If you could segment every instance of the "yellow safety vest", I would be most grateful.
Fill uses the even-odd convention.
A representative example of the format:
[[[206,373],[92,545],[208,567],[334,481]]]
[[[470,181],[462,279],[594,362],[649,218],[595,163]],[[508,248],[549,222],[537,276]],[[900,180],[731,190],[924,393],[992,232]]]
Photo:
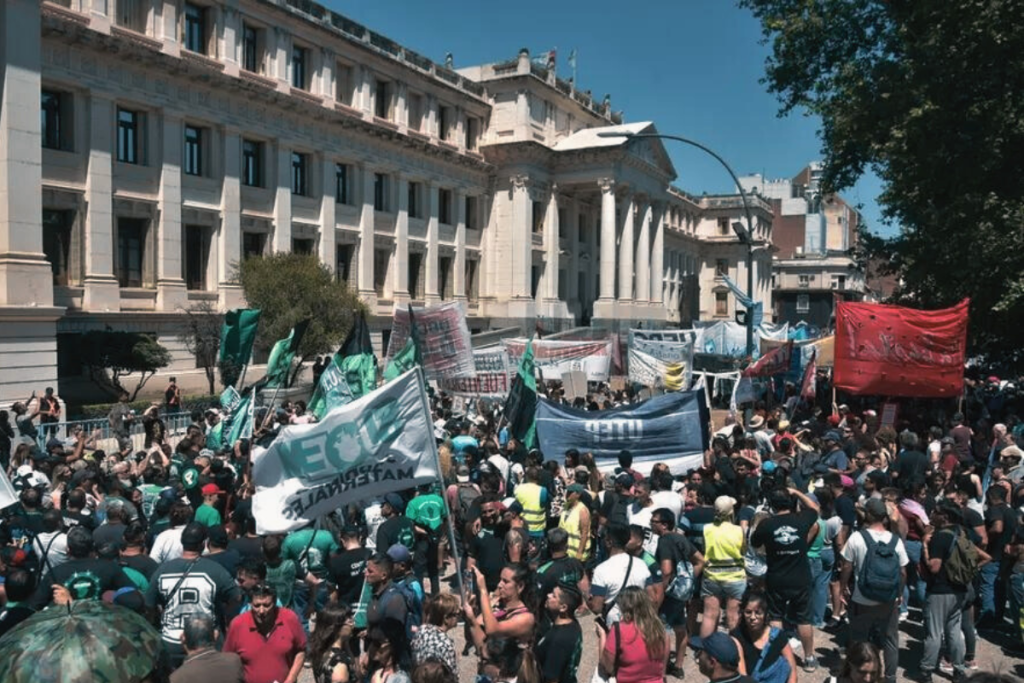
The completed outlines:
[[[525,483],[516,487],[515,498],[523,507],[522,516],[530,533],[535,535],[544,533],[546,526],[546,513],[541,502],[542,486],[532,483]]]
[[[720,522],[706,525],[703,530],[705,542],[705,575],[714,580],[721,582],[746,581],[745,566],[743,556],[743,545],[744,537],[742,528],[730,522]]]
[[[585,557],[588,550],[590,536],[589,532],[586,537],[582,537],[582,531],[580,523],[580,510],[582,507],[582,503],[578,503],[570,509],[563,511],[560,517],[559,527],[563,529],[567,532],[569,537],[567,550],[570,557],[576,558]],[[579,553],[581,546],[583,551],[582,555]]]

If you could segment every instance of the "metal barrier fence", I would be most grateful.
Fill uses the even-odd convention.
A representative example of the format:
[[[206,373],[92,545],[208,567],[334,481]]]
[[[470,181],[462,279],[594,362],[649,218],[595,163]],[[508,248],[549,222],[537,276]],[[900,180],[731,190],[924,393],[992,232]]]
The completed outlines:
[[[96,448],[109,452],[118,450],[117,437],[113,435],[108,417],[96,418],[53,423],[41,423],[37,425],[37,441],[39,448],[45,450],[47,442],[53,438],[63,441],[70,439],[72,427],[81,426],[87,435],[91,435],[97,430],[101,431],[96,440]],[[184,435],[187,428],[192,422],[190,412],[180,412],[160,415],[165,427],[165,441],[174,446]],[[135,450],[142,449],[145,441],[144,425],[141,415],[137,415],[129,431]]]

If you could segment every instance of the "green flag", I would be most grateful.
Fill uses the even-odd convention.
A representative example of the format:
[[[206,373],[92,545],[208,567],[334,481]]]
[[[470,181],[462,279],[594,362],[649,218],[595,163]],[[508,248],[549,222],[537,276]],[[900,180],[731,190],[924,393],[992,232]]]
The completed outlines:
[[[225,314],[221,334],[219,362],[231,361],[239,368],[247,364],[252,354],[252,349],[260,317],[260,309],[233,309]]]
[[[309,323],[309,318],[294,326],[287,337],[275,343],[268,359],[266,377],[264,386],[269,387],[287,386],[294,358],[301,344],[302,338]]]
[[[409,309],[409,335],[404,346],[396,355],[392,357],[385,369],[384,376],[385,383],[391,381],[417,365],[422,365],[422,356],[420,348],[418,333],[411,305]]]
[[[531,338],[527,343],[505,405],[505,415],[509,425],[509,433],[523,444],[528,450],[536,447],[535,417],[537,398],[537,387],[535,373],[534,355]]]
[[[231,429],[224,444],[233,447],[235,443],[241,439],[250,438],[252,434],[254,405],[253,398],[255,391],[251,389],[234,404],[229,423]]]
[[[308,410],[320,420],[331,410],[354,400],[376,389],[377,372],[376,362],[364,313],[359,313],[345,341],[324,372],[308,406]]]

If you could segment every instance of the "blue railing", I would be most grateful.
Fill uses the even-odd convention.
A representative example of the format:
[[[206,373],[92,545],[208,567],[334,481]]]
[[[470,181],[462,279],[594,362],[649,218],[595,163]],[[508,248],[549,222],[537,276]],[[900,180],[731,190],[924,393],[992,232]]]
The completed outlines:
[[[80,425],[86,434],[91,436],[98,429],[100,433],[96,437],[96,448],[100,448],[109,452],[117,450],[117,438],[113,435],[108,417],[38,424],[37,444],[44,450],[47,442],[54,437],[62,441],[69,439],[73,428]],[[159,415],[165,426],[165,440],[173,445],[184,436],[186,429],[192,421],[190,412],[179,412]],[[130,428],[130,435],[136,449],[141,449],[144,445],[145,436],[142,416],[137,414]]]

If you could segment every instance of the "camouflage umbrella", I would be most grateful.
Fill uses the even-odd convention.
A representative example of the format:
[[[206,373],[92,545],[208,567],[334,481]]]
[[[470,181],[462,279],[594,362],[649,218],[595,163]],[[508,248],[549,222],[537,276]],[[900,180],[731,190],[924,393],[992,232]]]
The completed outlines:
[[[0,641],[0,681],[12,683],[89,683],[101,681],[105,683],[141,683],[157,666],[162,647],[160,635],[143,617],[126,608],[110,605],[97,600],[79,600],[70,608],[54,605],[34,615],[11,630]]]

